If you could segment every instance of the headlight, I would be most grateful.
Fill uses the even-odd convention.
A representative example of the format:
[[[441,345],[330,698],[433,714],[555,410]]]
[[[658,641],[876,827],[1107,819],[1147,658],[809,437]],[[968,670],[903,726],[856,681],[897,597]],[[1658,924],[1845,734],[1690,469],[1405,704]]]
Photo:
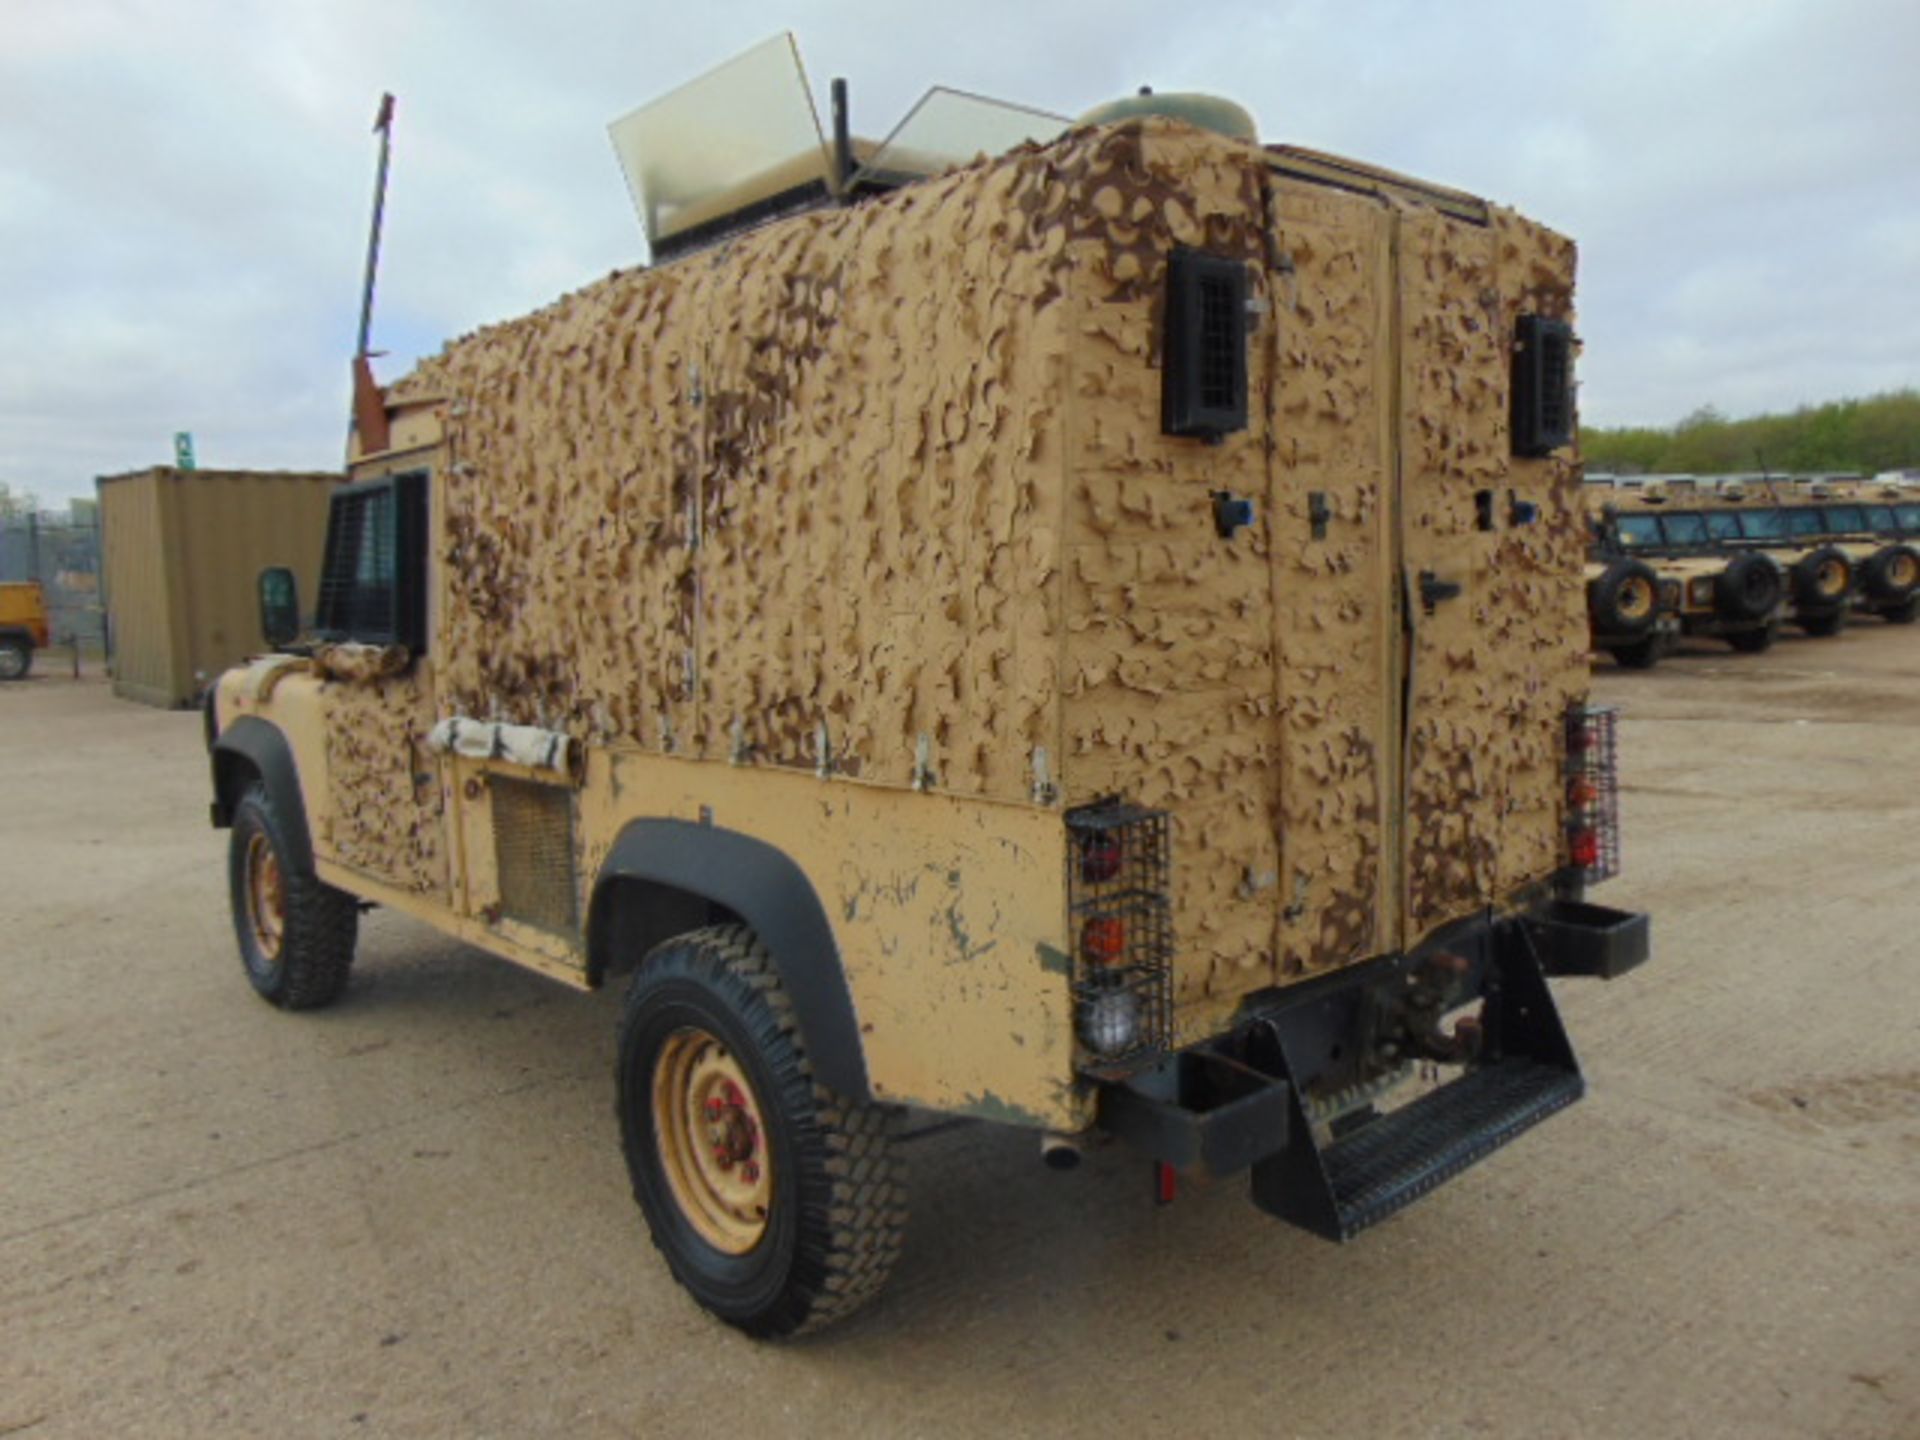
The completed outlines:
[[[1714,598],[1714,580],[1710,577],[1700,577],[1691,580],[1688,584],[1688,594],[1690,603],[1696,606],[1712,606]]]

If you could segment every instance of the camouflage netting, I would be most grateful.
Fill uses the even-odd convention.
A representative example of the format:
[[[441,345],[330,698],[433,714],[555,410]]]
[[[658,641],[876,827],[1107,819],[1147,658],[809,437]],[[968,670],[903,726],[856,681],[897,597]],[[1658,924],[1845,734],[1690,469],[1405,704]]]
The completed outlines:
[[[1180,996],[1223,1003],[1251,988],[1398,945],[1396,882],[1416,927],[1494,898],[1494,887],[1549,872],[1559,855],[1558,714],[1584,686],[1577,476],[1565,462],[1512,460],[1505,413],[1507,342],[1518,312],[1570,313],[1572,245],[1503,211],[1489,228],[1273,175],[1258,153],[1164,120],[1078,133],[854,207],[789,220],[661,269],[617,274],[532,316],[460,340],[395,388],[393,397],[444,395],[449,465],[437,521],[447,577],[437,620],[439,712],[562,729],[580,740],[812,770],[821,765],[883,785],[911,784],[923,742],[938,787],[965,796],[1026,800],[1042,745],[1071,805],[1113,792],[1174,811]],[[1263,317],[1253,331],[1249,428],[1216,446],[1160,434],[1160,312],[1166,250],[1179,243],[1249,260]],[[1412,570],[1429,550],[1500,572],[1500,585],[1423,622],[1415,678],[1422,701],[1409,748],[1414,835],[1403,877],[1389,820],[1402,760],[1392,718],[1398,594],[1387,510],[1400,453]],[[1473,532],[1478,490],[1539,504],[1540,523]],[[1214,533],[1210,496],[1221,489],[1256,500],[1258,522],[1229,543]],[[1390,249],[1396,215],[1403,227],[1398,281]],[[1310,535],[1314,495],[1329,517]]]

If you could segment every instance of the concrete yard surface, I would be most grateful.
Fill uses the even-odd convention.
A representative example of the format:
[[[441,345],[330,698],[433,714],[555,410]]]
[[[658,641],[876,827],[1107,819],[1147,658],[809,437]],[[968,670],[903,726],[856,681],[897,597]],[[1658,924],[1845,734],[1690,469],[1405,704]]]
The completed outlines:
[[[792,1345],[755,1345],[707,1319],[668,1278],[630,1198],[611,1105],[616,991],[581,996],[382,911],[364,918],[355,977],[343,1002],[317,1015],[276,1013],[245,984],[226,911],[226,835],[209,829],[201,720],[114,700],[104,682],[47,676],[0,688],[6,776],[0,864],[0,1436],[1006,1436],[1037,1435],[1885,1437],[1920,1436],[1920,633],[1874,621],[1827,641],[1790,637],[1759,658],[1696,645],[1646,674],[1599,669],[1597,698],[1622,706],[1627,874],[1594,898],[1654,913],[1655,959],[1621,982],[1557,984],[1591,1086],[1587,1100],[1354,1243],[1338,1248],[1263,1217],[1237,1184],[1195,1188],[1156,1210],[1146,1163],[1110,1147],[1065,1176],[1042,1169],[1032,1136],[975,1126],[915,1143],[909,1249],[886,1295],[851,1323]]]

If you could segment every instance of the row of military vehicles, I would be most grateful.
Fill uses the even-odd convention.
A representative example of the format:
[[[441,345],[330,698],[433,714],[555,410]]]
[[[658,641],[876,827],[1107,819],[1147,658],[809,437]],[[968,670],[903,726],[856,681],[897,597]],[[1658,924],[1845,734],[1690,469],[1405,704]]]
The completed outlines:
[[[1819,638],[1837,635],[1856,616],[1909,625],[1920,615],[1920,486],[1906,481],[1760,479],[1708,481],[1680,478],[1632,485],[1591,478],[1585,488],[1591,535],[1587,592],[1593,646],[1628,668],[1648,668],[1686,636],[1716,637],[1745,654],[1767,650],[1787,625]]]

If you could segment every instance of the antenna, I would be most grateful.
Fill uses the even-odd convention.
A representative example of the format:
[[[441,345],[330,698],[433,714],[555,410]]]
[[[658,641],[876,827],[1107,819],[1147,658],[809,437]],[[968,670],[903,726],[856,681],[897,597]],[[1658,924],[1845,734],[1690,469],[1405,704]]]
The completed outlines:
[[[356,356],[362,358],[368,355],[370,326],[389,166],[391,132],[395,102],[392,93],[383,93],[373,129],[380,137],[377,173],[363,287]]]
[[[373,129],[380,137],[378,164],[363,286],[356,350],[352,363],[353,385],[352,416],[349,459],[357,436],[360,457],[389,448],[391,436],[389,418],[383,394],[374,381],[370,364],[369,337],[390,154],[390,143],[395,101],[392,93],[383,93]]]

